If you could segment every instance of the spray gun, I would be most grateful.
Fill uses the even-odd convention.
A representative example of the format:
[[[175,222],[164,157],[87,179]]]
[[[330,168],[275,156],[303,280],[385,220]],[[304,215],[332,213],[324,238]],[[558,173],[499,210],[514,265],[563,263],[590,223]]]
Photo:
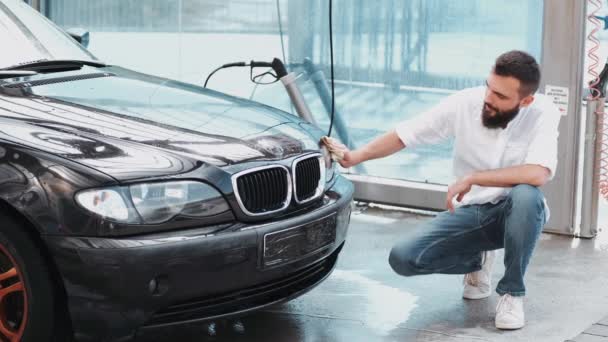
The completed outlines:
[[[308,122],[316,125],[314,118],[296,82],[296,77],[295,73],[288,73],[282,61],[275,57],[272,62],[251,61],[249,62],[237,62],[225,64],[219,67],[210,73],[205,81],[204,85],[205,89],[211,76],[221,69],[235,67],[250,67],[250,77],[251,81],[257,84],[270,84],[279,81],[283,84],[298,115],[303,119]],[[325,135],[321,141],[329,150],[334,160],[340,160],[344,157],[343,146],[335,140]],[[258,75],[254,76],[252,71],[257,67],[271,68],[274,73],[268,71]],[[273,81],[265,83],[261,81],[264,76],[271,76]],[[333,116],[332,114],[330,127],[333,123]]]
[[[204,86],[206,88],[209,80],[213,74],[222,69],[233,67],[250,67],[250,78],[252,82],[259,84],[269,84],[280,80],[284,86],[299,116],[308,122],[315,124],[315,122],[310,110],[305,101],[303,96],[296,83],[296,78],[294,73],[288,73],[282,61],[275,57],[272,62],[251,61],[249,62],[238,62],[225,64],[219,67],[210,73],[205,81]],[[257,67],[273,68],[272,69],[275,73],[267,72],[254,76],[252,71]],[[273,78],[273,82],[263,83],[262,78],[267,75]]]

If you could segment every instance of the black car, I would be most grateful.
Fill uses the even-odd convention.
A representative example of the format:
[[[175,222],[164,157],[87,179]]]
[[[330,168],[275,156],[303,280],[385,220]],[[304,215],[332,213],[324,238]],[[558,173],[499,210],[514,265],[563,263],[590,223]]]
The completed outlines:
[[[143,331],[237,315],[300,296],[330,275],[344,242],[350,217],[353,185],[338,173],[326,150],[318,144],[324,132],[292,115],[264,105],[192,85],[103,64],[74,39],[19,0],[0,0],[0,253],[0,339],[6,341],[65,341],[72,335],[83,341],[128,340]]]

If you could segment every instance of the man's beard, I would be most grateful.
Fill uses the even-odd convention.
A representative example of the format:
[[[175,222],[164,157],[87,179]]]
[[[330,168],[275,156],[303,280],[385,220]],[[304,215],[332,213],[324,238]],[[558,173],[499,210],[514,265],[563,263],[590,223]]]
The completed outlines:
[[[519,104],[511,110],[501,111],[484,101],[484,106],[482,110],[482,121],[484,126],[491,129],[502,128],[506,128],[508,123],[515,118],[518,114],[520,110]],[[494,112],[496,113],[492,116],[490,115]]]

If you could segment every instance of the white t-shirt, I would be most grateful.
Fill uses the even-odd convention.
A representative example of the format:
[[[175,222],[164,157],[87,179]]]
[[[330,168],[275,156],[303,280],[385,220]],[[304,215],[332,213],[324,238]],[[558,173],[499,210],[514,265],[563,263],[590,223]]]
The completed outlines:
[[[557,165],[558,127],[561,114],[551,101],[541,94],[535,94],[534,100],[529,106],[522,108],[517,116],[507,125],[506,129],[499,128],[495,129],[486,128],[482,122],[482,109],[486,88],[482,86],[463,90],[451,95],[432,108],[412,119],[399,123],[396,128],[397,134],[407,147],[423,144],[435,144],[452,137],[454,138],[453,163],[453,173],[458,179],[477,171],[490,170],[526,164],[535,164],[543,166],[550,170],[552,179]],[[491,187],[482,187],[474,185],[469,193],[464,196],[463,201],[454,205],[495,203],[507,196],[511,188]]]

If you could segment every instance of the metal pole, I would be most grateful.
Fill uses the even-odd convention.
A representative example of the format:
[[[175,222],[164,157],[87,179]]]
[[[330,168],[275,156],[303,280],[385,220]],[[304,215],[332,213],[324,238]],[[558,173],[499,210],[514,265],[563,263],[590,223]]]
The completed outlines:
[[[284,76],[280,79],[287,91],[292,103],[300,117],[308,122],[313,124],[318,127],[310,110],[302,94],[297,86],[295,74],[293,72]]]
[[[31,6],[33,8],[40,12],[41,10],[41,0],[30,0],[28,1],[27,1]]]
[[[599,182],[600,155],[602,146],[602,135],[597,133],[597,129],[600,119],[600,115],[604,114],[604,108],[605,98],[601,97],[596,100],[589,100],[587,103],[584,152],[583,181],[581,214],[580,237],[588,238],[592,238],[597,235],[598,221]]]
[[[306,58],[304,62],[304,66],[307,72],[308,72],[316,90],[327,112],[331,116],[331,105],[332,101],[331,96],[331,92],[328,86],[328,83],[322,71],[316,68],[310,59]],[[350,149],[354,148],[352,141],[348,132],[347,126],[340,112],[334,107],[334,126],[341,141]]]
[[[548,202],[551,206],[551,218],[544,228],[545,232],[573,235],[578,230],[575,213],[577,209],[577,180],[581,170],[577,166],[580,144],[581,124],[584,113],[579,101],[584,97],[583,92],[584,54],[586,6],[586,1],[556,1],[544,0],[543,5],[544,18],[538,18],[542,24],[543,39],[542,46],[541,71],[542,77],[540,89],[546,89],[546,85],[565,87],[569,89],[569,98],[567,110],[567,115],[563,116],[560,121],[558,146],[559,162],[553,180],[543,187],[543,192]]]
[[[310,59],[306,58],[303,64],[306,71],[309,74],[315,88],[328,114],[331,115],[331,106],[332,101],[331,96],[331,92],[328,86],[328,83],[322,71],[316,68]],[[334,107],[334,125],[336,133],[340,139],[350,150],[355,148],[349,134],[347,125],[338,109]],[[359,164],[353,167],[356,172],[360,174],[367,174],[365,166],[363,164]]]

